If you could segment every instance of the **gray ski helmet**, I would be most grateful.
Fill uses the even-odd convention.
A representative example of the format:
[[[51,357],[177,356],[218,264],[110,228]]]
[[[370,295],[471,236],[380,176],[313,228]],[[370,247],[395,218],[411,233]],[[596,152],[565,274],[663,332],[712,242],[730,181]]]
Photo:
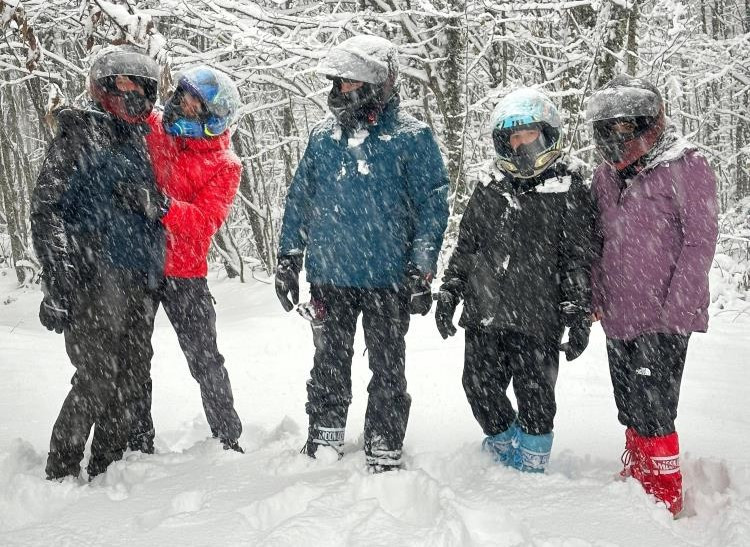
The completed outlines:
[[[398,60],[398,51],[395,45],[388,40],[377,36],[359,35],[350,38],[333,47],[319,64],[317,70],[318,74],[332,79],[337,78],[364,82],[377,85],[394,87],[398,80],[399,71]]]
[[[604,85],[591,96],[586,105],[586,117],[592,127],[594,143],[605,161],[619,170],[623,170],[635,163],[647,153],[660,139],[666,126],[663,99],[658,89],[647,80],[620,74]],[[628,122],[629,130],[616,129],[622,122]]]
[[[615,77],[597,90],[586,102],[586,118],[589,123],[620,118],[658,117],[663,107],[663,100],[658,88],[644,79],[623,74]]]
[[[160,72],[160,68],[156,61],[133,46],[117,46],[102,49],[94,59],[89,72],[90,81],[98,81],[108,77],[122,75],[148,79],[158,83]]]
[[[139,123],[145,121],[156,102],[160,69],[156,61],[133,46],[117,46],[103,49],[96,55],[89,72],[89,91],[92,99],[108,112],[130,123]],[[117,84],[117,76],[126,76],[143,88],[143,94],[130,91],[119,91]]]

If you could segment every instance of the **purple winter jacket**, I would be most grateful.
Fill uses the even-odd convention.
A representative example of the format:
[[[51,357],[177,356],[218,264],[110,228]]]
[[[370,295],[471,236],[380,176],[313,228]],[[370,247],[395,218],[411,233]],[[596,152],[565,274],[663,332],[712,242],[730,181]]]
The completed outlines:
[[[718,232],[716,182],[713,172],[705,157],[681,139],[681,146],[674,147],[631,179],[624,190],[620,191],[619,178],[614,168],[606,164],[599,166],[594,174],[592,188],[598,208],[598,227],[603,239],[602,253],[592,269],[593,309],[600,314],[604,331],[608,338],[629,340],[646,333],[686,333],[707,331],[709,300],[708,273],[713,259]]]

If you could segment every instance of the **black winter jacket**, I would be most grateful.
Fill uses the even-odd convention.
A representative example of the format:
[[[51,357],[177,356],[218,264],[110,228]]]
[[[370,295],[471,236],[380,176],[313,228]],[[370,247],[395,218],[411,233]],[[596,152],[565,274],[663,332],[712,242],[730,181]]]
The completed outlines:
[[[125,209],[116,196],[115,187],[119,184],[131,184],[155,190],[156,185],[144,139],[149,126],[128,124],[98,110],[63,109],[58,115],[59,129],[49,148],[32,196],[31,218],[34,249],[42,264],[45,279],[49,284],[51,275],[58,278],[63,270],[68,283],[76,283],[90,277],[93,269],[102,266],[141,272],[155,284],[164,271],[165,235],[160,221],[151,221],[141,214]]]
[[[515,331],[545,339],[561,339],[566,321],[560,309],[569,302],[579,309],[578,320],[588,315],[590,307],[590,269],[595,247],[594,238],[594,210],[589,188],[585,186],[579,174],[569,171],[565,165],[559,162],[534,179],[514,179],[497,170],[486,184],[479,184],[471,197],[460,224],[458,241],[444,274],[441,290],[447,290],[464,300],[464,310],[459,323],[463,328],[488,328]]]

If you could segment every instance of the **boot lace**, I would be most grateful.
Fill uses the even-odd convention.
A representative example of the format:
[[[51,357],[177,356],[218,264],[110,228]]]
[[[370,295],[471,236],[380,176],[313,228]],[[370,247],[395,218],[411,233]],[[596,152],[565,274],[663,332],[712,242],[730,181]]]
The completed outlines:
[[[621,475],[624,477],[630,476],[633,465],[635,465],[635,455],[633,450],[626,448],[621,456],[621,461],[623,465],[623,469]]]

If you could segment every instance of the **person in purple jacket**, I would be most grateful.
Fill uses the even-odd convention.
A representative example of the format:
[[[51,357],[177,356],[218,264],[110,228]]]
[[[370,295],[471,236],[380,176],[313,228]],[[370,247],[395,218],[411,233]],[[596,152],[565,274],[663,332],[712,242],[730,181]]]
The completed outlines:
[[[619,421],[626,427],[623,477],[634,477],[675,515],[682,510],[682,478],[679,462],[679,444],[675,426],[681,381],[690,333],[707,331],[709,296],[708,277],[718,233],[716,183],[711,167],[696,146],[683,139],[665,115],[663,99],[657,88],[645,80],[621,74],[600,88],[587,102],[586,114],[593,127],[595,146],[605,161],[594,172],[592,189],[598,208],[598,230],[602,240],[601,254],[592,271],[592,307],[607,336],[608,357]]]

